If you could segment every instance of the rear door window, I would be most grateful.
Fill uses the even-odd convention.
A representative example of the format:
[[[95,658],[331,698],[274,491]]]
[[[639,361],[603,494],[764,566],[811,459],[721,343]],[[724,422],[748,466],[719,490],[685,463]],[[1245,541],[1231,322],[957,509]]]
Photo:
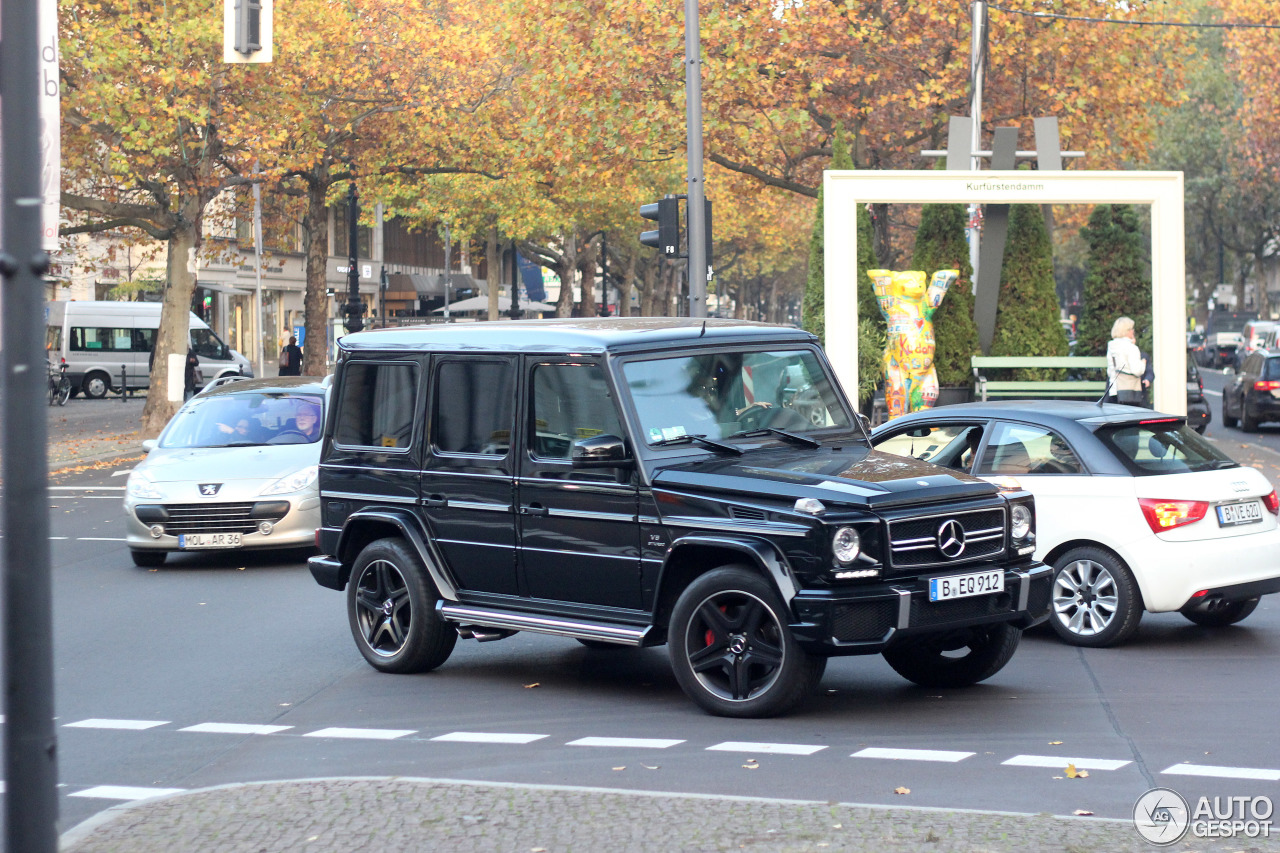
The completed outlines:
[[[1162,422],[1118,425],[1099,429],[1097,435],[1104,445],[1113,452],[1132,473],[1139,476],[1183,473],[1239,467],[1235,462],[1184,424],[1166,421]]]
[[[983,452],[978,471],[979,475],[1075,474],[1087,473],[1076,454],[1062,436],[1051,430],[1031,425],[1000,422],[995,425],[992,436]]]
[[[433,443],[438,453],[506,457],[510,449],[515,408],[516,376],[514,364],[511,360],[491,361],[468,359],[442,362],[436,375]]]

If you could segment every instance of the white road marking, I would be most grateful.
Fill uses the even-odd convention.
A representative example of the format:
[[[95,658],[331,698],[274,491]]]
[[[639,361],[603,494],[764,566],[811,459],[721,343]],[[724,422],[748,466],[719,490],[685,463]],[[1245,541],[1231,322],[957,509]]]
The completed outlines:
[[[121,497],[118,495],[67,495],[58,497],[64,499],[69,497],[75,500],[95,499],[100,500],[105,500],[120,501]]]
[[[69,539],[71,537],[61,536],[50,536],[47,538],[51,541],[64,541]]]
[[[70,486],[52,486],[48,487],[50,491],[125,491],[127,487],[118,487],[102,486],[92,487]]]
[[[110,476],[113,477],[126,476],[132,472],[132,468],[128,469],[112,472]]]
[[[915,749],[903,748],[866,748],[851,755],[851,757],[901,760],[927,761],[955,763],[963,760],[976,754],[972,752]]]
[[[679,739],[622,738],[604,737],[584,737],[567,743],[566,745],[573,746],[600,747],[621,747],[659,749],[663,749],[686,742]]]
[[[729,741],[707,747],[707,751],[719,751],[800,755],[811,755],[828,747],[824,745],[815,745],[780,743],[754,742],[739,742]]]
[[[190,732],[240,734],[259,735],[268,735],[294,728],[286,725],[265,725],[222,723],[203,723],[179,729],[179,731]]]
[[[137,720],[101,718],[92,718],[63,725],[67,727],[130,730],[144,730],[169,724],[170,721]]]
[[[129,801],[147,799],[179,793],[187,790],[180,788],[154,788],[119,786],[108,786],[95,787],[69,794],[70,797],[96,798]]]
[[[1203,389],[1203,394],[1212,396],[1221,397],[1223,392],[1219,391],[1215,391],[1207,389]]]
[[[342,738],[382,740],[392,740],[416,733],[416,730],[400,730],[332,727],[308,733],[302,736],[311,737]]]
[[[123,542],[128,540],[123,537],[78,537],[76,541],[114,541]]]
[[[1069,764],[1074,764],[1077,769],[1094,770],[1114,770],[1133,763],[1129,760],[1119,760],[1033,755],[1019,755],[1002,762],[1003,765],[1048,768],[1064,768]]]
[[[1274,781],[1280,781],[1280,770],[1188,764],[1177,764],[1160,771],[1165,774],[1203,776],[1219,778],[1229,778]]]
[[[451,742],[508,744],[527,744],[549,736],[541,734],[504,733],[463,732],[459,731],[431,738],[432,741]]]

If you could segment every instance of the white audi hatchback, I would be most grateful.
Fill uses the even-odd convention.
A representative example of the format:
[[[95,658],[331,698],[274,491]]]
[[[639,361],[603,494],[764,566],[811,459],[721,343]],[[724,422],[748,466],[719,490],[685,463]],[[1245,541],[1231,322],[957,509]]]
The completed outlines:
[[[1050,624],[1061,638],[1074,645],[1099,647],[1120,644],[1136,630],[1143,612],[1178,611],[1199,626],[1225,626],[1241,621],[1256,609],[1261,595],[1280,591],[1280,506],[1275,489],[1261,472],[1237,463],[1186,425],[1185,419],[1134,407],[1065,401],[1005,401],[941,407],[897,418],[873,431],[873,442],[880,450],[929,461],[1033,493],[1036,500],[1036,558],[1055,567]]]

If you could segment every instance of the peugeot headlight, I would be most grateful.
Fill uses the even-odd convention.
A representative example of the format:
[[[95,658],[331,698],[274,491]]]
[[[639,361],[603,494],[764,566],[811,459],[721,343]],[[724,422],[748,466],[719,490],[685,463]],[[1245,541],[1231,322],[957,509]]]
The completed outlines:
[[[832,537],[832,549],[835,560],[842,565],[847,565],[853,562],[859,555],[861,548],[860,536],[855,528],[846,526],[838,529]]]
[[[1030,533],[1033,516],[1030,508],[1024,503],[1017,503],[1012,505],[1011,514],[1011,535],[1016,540],[1022,540],[1027,538]]]
[[[164,497],[154,482],[144,475],[131,473],[127,481],[127,493],[129,497],[148,500],[158,500]]]
[[[318,465],[313,465],[292,473],[263,488],[258,494],[263,495],[272,495],[293,493],[309,486],[316,481],[318,474]]]

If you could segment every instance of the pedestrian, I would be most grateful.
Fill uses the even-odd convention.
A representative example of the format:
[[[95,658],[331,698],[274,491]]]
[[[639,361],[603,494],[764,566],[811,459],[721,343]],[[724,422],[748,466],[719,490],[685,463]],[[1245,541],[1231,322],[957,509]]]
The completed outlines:
[[[1147,352],[1139,349],[1139,352],[1145,363],[1145,369],[1142,376],[1142,382],[1143,406],[1147,408],[1153,408],[1153,385],[1154,379],[1153,360]]]
[[[184,374],[184,401],[190,399],[196,392],[199,369],[199,358],[194,348],[189,346],[186,358]]]
[[[1133,319],[1123,316],[1115,321],[1112,328],[1112,336],[1107,348],[1107,401],[1131,405],[1143,405],[1143,375],[1146,371],[1146,362],[1137,346]]]
[[[279,358],[279,376],[301,376],[302,350],[297,344],[296,336],[290,335],[287,344],[282,348]]]

